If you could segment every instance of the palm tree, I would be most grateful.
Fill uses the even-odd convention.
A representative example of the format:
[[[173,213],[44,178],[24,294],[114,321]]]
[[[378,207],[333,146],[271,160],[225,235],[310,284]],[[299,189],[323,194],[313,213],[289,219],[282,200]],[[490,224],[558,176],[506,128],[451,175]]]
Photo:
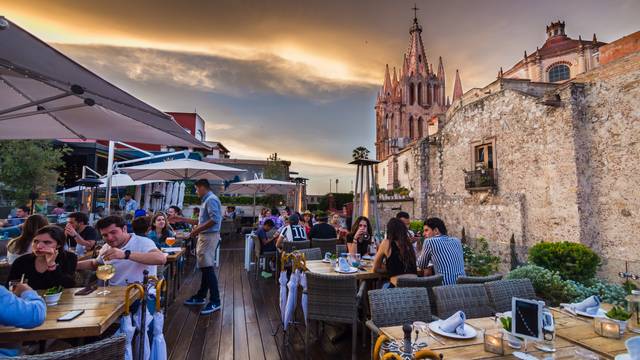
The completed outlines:
[[[369,154],[369,150],[361,145],[353,150],[352,156],[354,160],[357,160],[368,159]]]

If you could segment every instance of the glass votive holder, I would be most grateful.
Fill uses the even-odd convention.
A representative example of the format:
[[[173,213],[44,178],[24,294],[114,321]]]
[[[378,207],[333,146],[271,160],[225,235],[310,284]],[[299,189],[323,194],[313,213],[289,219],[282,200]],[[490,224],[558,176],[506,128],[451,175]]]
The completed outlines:
[[[504,335],[502,331],[498,330],[487,330],[484,334],[484,350],[487,352],[500,355],[504,355],[504,346],[503,339]]]
[[[619,323],[608,319],[604,317],[595,317],[593,322],[594,330],[598,335],[609,338],[620,339],[622,335]]]

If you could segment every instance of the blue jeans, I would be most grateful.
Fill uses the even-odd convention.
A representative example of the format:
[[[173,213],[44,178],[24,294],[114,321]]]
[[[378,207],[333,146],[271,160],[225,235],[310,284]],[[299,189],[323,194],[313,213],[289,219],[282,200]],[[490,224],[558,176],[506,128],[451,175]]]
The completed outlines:
[[[213,265],[209,267],[204,267],[200,268],[201,272],[202,272],[201,285],[196,297],[206,299],[207,295],[207,292],[209,292],[210,303],[211,302],[218,305],[220,304],[220,297],[218,287],[218,282]]]

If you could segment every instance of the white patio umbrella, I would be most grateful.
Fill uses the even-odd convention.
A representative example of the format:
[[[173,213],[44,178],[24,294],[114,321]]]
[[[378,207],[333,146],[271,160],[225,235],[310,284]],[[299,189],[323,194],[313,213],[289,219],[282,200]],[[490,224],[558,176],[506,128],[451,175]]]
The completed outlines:
[[[133,360],[132,343],[136,328],[133,326],[131,317],[130,313],[122,316],[120,322],[120,328],[118,332],[125,335],[125,360]]]
[[[152,186],[153,188],[152,184],[148,184],[144,185],[145,189],[144,202],[144,209],[146,210],[150,209],[151,205],[150,207],[151,194],[153,191]]]
[[[194,179],[225,180],[230,179],[246,170],[229,167],[212,163],[190,159],[179,159],[121,168],[120,170],[128,174],[135,180],[181,180]]]
[[[286,271],[282,270],[280,273],[279,280],[280,288],[279,301],[281,316],[281,320],[284,322],[287,300],[287,284],[288,280]]]
[[[176,203],[178,207],[182,209],[183,205],[185,192],[186,186],[185,182],[181,182],[179,187],[179,191],[177,203]]]
[[[271,179],[255,179],[251,180],[233,183],[229,185],[225,192],[226,193],[245,195],[253,195],[253,217],[255,217],[256,195],[277,194],[286,194],[290,191],[295,189],[297,185],[294,183]]]
[[[0,17],[0,122],[0,140],[11,139],[98,139],[192,147],[208,147],[186,131],[169,115],[158,110],[106,81],[4,17]]]
[[[114,174],[112,177],[112,188],[122,187],[135,186],[148,184],[156,182],[163,182],[165,181],[143,180],[134,180],[126,174]],[[57,192],[57,194],[62,194],[80,191],[83,187],[77,186],[69,188]],[[101,189],[107,187],[106,183],[107,181],[106,177],[102,177],[98,179],[103,183],[97,187]]]
[[[180,184],[183,182],[179,182],[177,181],[173,183],[173,188],[172,192],[171,205],[176,205],[177,207],[180,188]]]
[[[145,307],[144,311],[146,311],[144,328],[141,326],[142,306],[139,306],[134,317],[134,326],[138,331],[138,345],[141,337],[144,337],[144,352],[141,357],[138,353],[138,359],[145,360],[149,360],[150,354],[150,344],[148,336],[149,326],[152,320],[153,320],[153,316],[149,312],[147,308]]]
[[[284,331],[287,331],[289,325],[293,320],[297,299],[297,289],[299,285],[300,277],[300,269],[295,269],[297,270],[293,271],[290,277],[288,285],[288,292],[286,305],[285,312],[283,319],[283,327]]]
[[[164,204],[163,209],[167,209],[171,204],[173,189],[173,183],[168,183],[166,188],[166,192],[164,200]]]
[[[140,207],[142,195],[142,192],[141,185],[136,185],[134,199],[138,205],[138,207]]]
[[[307,326],[307,310],[308,306],[307,289],[307,283],[306,274],[305,272],[301,272],[300,277],[300,285],[303,289],[303,292],[301,298],[301,304],[303,311],[305,326]]]
[[[153,341],[152,339],[150,358],[152,360],[167,360],[167,355],[166,342],[163,333],[164,319],[164,315],[160,309],[154,313],[153,318],[153,327],[152,331],[153,335]]]

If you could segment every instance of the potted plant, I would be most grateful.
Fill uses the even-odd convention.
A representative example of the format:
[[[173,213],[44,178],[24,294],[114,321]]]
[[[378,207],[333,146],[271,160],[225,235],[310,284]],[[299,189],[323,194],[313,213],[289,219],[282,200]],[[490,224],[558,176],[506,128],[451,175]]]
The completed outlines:
[[[512,329],[512,316],[504,316],[499,318],[503,328],[503,330],[507,337],[507,341],[509,346],[514,349],[520,349],[522,345],[522,341],[511,333]]]
[[[52,306],[57,305],[63,291],[63,287],[61,286],[58,286],[47,289],[44,294],[45,301],[48,306]]]
[[[619,306],[615,306],[605,314],[607,318],[618,323],[619,325],[621,335],[625,332],[628,321],[632,315]]]

